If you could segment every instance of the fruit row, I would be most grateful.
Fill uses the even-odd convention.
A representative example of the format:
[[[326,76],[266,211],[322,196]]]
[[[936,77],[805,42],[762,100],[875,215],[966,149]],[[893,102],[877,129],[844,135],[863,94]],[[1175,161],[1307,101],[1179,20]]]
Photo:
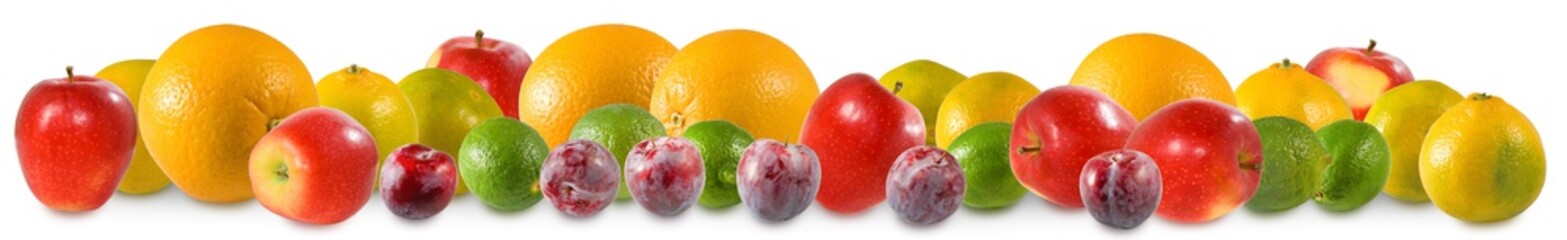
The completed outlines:
[[[171,183],[193,199],[223,204],[253,198],[285,219],[318,224],[338,223],[356,214],[377,190],[391,212],[404,218],[425,219],[440,213],[453,197],[469,192],[495,211],[522,211],[544,199],[567,216],[590,217],[616,201],[631,200],[656,215],[676,216],[695,204],[717,209],[743,205],[761,220],[786,221],[814,204],[835,213],[856,214],[885,201],[904,222],[921,225],[939,223],[963,206],[984,210],[1012,205],[1031,193],[1061,207],[1086,208],[1101,224],[1132,229],[1153,215],[1180,222],[1207,222],[1241,207],[1260,212],[1286,211],[1312,200],[1330,211],[1354,211],[1383,193],[1401,201],[1429,202],[1448,214],[1464,221],[1487,222],[1508,219],[1528,209],[1542,189],[1546,161],[1538,132],[1523,114],[1495,95],[1478,93],[1465,97],[1438,81],[1416,80],[1401,60],[1373,48],[1331,48],[1302,66],[1285,60],[1256,72],[1234,89],[1206,56],[1177,40],[1154,34],[1129,34],[1106,41],[1085,58],[1068,84],[1041,91],[1020,76],[996,71],[968,76],[930,60],[915,60],[877,77],[859,73],[846,75],[819,92],[811,72],[791,48],[769,35],[749,30],[725,30],[706,35],[679,49],[655,33],[635,26],[612,24],[587,27],[559,38],[534,59],[518,46],[478,33],[441,43],[424,68],[396,81],[355,64],[315,81],[291,50],[265,33],[238,25],[215,25],[184,34],[156,60],[132,60],[110,65],[94,76],[68,76],[39,82],[24,98],[17,121],[17,151],[31,192],[49,209],[86,212],[102,206],[116,190],[134,195],[158,192]]]

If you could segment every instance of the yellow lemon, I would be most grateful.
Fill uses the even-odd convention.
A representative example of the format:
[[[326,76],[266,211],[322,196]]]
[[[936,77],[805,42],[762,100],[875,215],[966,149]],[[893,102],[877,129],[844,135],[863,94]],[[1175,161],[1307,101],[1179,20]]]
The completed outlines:
[[[1465,221],[1486,222],[1505,220],[1520,214],[1530,206],[1539,195],[1545,182],[1546,166],[1544,150],[1537,130],[1527,117],[1499,97],[1479,93],[1470,95],[1446,111],[1431,126],[1423,143],[1419,164],[1421,181],[1432,202],[1448,215]]]
[[[534,62],[521,86],[518,101],[518,119],[536,128],[551,148],[566,141],[574,124],[589,111],[602,106],[619,103],[630,104],[642,108],[649,108],[650,95],[657,77],[664,65],[677,51],[674,45],[655,33],[635,26],[610,24],[583,28],[560,38],[546,48]]]
[[[318,97],[321,105],[339,110],[352,117],[370,133],[377,147],[378,153],[378,169],[392,151],[403,145],[416,142],[418,138],[418,127],[415,114],[410,102],[398,86],[385,76],[355,65],[327,75],[317,83]]]
[[[972,127],[981,123],[992,122],[1012,123],[1020,109],[1041,91],[1022,78],[1011,73],[999,72],[980,73],[964,80],[951,90],[942,101],[935,124],[937,146],[944,149],[958,136]]]
[[[812,74],[797,54],[781,41],[763,33],[747,30],[727,30],[709,34],[694,41],[678,52],[665,67],[654,86],[649,111],[662,122],[670,136],[682,135],[686,127],[706,120],[727,120],[753,133],[756,138],[769,138],[787,142],[796,142],[807,113],[820,93]]]
[[[120,192],[135,194],[146,194],[156,192],[166,188],[171,182],[154,161],[147,150],[143,141],[138,137],[135,144],[133,157],[127,171],[117,187]],[[97,73],[96,77],[113,82],[125,92],[133,106],[138,103],[139,98],[143,83],[146,78],[148,72],[154,64],[155,60],[138,59],[122,61],[111,65]]]
[[[1206,56],[1182,42],[1157,34],[1140,33],[1125,35],[1109,40],[1095,49],[1080,63],[1069,84],[1087,87],[1102,92],[1121,105],[1140,121],[1169,103],[1192,98],[1204,98],[1234,105],[1235,98],[1225,77]]]
[[[1237,108],[1253,120],[1271,116],[1283,116],[1303,122],[1315,130],[1339,120],[1351,119],[1352,113],[1342,97],[1329,85],[1314,75],[1304,70],[1302,66],[1285,59],[1248,77],[1235,91]]]
[[[1401,85],[1386,92],[1372,105],[1364,121],[1379,129],[1389,145],[1391,166],[1384,192],[1396,199],[1413,202],[1422,202],[1430,200],[1421,183],[1419,167],[1419,158],[1423,142],[1432,124],[1450,107],[1462,100],[1463,96],[1443,83],[1430,80],[1422,80]]]

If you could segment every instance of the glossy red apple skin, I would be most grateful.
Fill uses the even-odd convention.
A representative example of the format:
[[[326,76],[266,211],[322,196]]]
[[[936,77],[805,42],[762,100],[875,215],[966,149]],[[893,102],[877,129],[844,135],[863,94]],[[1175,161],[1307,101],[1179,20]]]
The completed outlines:
[[[1026,104],[1015,118],[1009,147],[1010,163],[1015,176],[1030,191],[1056,205],[1069,208],[1080,208],[1084,207],[1078,186],[1082,168],[1089,159],[1103,152],[1122,148],[1137,125],[1136,118],[1106,95],[1089,88],[1069,85],[1046,90]]]
[[[1127,148],[1143,152],[1153,158],[1161,172],[1163,192],[1156,214],[1168,220],[1191,223],[1211,221],[1225,215],[1248,200],[1256,190],[1263,161],[1259,136],[1252,122],[1240,111],[1226,104],[1206,99],[1190,99],[1173,103],[1162,108],[1143,121],[1128,139]]]
[[[1307,71],[1319,77],[1335,88],[1350,106],[1356,120],[1363,120],[1372,105],[1384,91],[1415,80],[1409,68],[1399,58],[1381,51],[1375,50],[1376,42],[1371,40],[1370,46],[1364,48],[1356,47],[1341,47],[1324,50],[1313,58],[1306,67]],[[1340,68],[1361,67],[1374,69],[1381,74],[1377,76],[1355,75],[1365,71],[1348,70]]]
[[[808,114],[801,132],[800,143],[816,151],[819,158],[821,170],[821,183],[816,199],[826,210],[843,214],[852,214],[861,212],[883,201],[886,193],[885,184],[888,172],[899,155],[905,150],[925,143],[925,124],[921,113],[911,104],[899,98],[880,85],[873,77],[862,73],[856,73],[843,77],[827,88],[815,102]]]
[[[483,36],[481,31],[472,36],[455,37],[442,44],[432,56],[428,67],[442,68],[463,74],[473,80],[490,94],[501,108],[505,116],[516,118],[520,86],[532,62],[531,56],[517,45],[497,39]]]
[[[381,168],[380,191],[384,203],[393,214],[407,219],[426,219],[439,213],[448,206],[456,191],[457,171],[454,160],[450,155],[421,144],[407,144],[396,149],[388,157],[387,164]]]
[[[313,107],[296,112],[283,120],[259,141],[250,156],[249,173],[253,190],[258,201],[267,209],[288,219],[313,224],[334,224],[345,220],[357,213],[368,201],[374,188],[378,153],[376,146],[367,130],[350,116],[338,110],[322,107]]]
[[[87,76],[70,76],[66,78],[44,80],[33,87],[24,98],[16,120],[15,133],[17,152],[24,177],[32,193],[42,204],[53,210],[70,212],[91,211],[99,208],[110,198],[129,165],[135,142],[137,125],[130,101],[126,94],[111,82]]]

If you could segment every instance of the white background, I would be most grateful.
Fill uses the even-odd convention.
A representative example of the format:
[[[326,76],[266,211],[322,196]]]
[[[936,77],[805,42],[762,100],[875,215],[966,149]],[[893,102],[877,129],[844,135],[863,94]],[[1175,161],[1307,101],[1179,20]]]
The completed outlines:
[[[1101,42],[1126,33],[1155,32],[1176,38],[1202,51],[1221,68],[1234,86],[1254,72],[1287,57],[1303,64],[1324,48],[1364,45],[1369,37],[1379,40],[1381,49],[1404,59],[1418,79],[1438,79],[1463,92],[1485,91],[1504,98],[1530,117],[1540,130],[1549,156],[1560,156],[1566,144],[1561,95],[1566,16],[1560,3],[1518,3],[1507,1],[1473,1],[1464,4],[1352,1],[1137,2],[1076,1],[1069,3],[962,1],[785,1],[732,3],[725,1],[539,1],[477,2],[444,0],[401,3],[334,1],[3,1],[0,8],[0,127],[11,136],[18,103],[36,81],[63,76],[62,67],[75,64],[79,74],[88,75],[111,63],[130,58],[156,58],[174,40],[189,31],[212,24],[235,23],[257,28],[284,42],[300,56],[316,78],[355,62],[396,79],[422,67],[433,48],[448,38],[484,29],[489,37],[512,41],[535,55],[556,38],[581,27],[605,23],[627,23],[651,29],[680,47],[709,32],[744,27],[768,33],[791,45],[807,63],[823,88],[839,77],[856,71],[878,75],[904,62],[921,58],[933,59],[970,75],[993,70],[1017,73],[1042,89],[1066,84],[1081,59]],[[543,202],[520,213],[494,213],[472,196],[460,196],[444,213],[426,221],[404,221],[388,212],[377,195],[356,217],[335,226],[306,226],[273,215],[253,201],[222,205],[195,202],[174,188],[149,196],[117,195],[100,210],[80,215],[48,211],[30,195],[15,159],[13,137],[0,137],[0,232],[6,240],[53,237],[154,238],[259,238],[334,237],[561,239],[620,237],[674,239],[744,237],[803,239],[851,237],[977,239],[996,237],[1043,239],[1119,238],[1407,238],[1411,237],[1512,239],[1560,237],[1567,212],[1563,177],[1551,176],[1533,207],[1513,220],[1491,224],[1468,224],[1449,218],[1430,204],[1405,204],[1381,196],[1358,212],[1331,214],[1310,203],[1282,214],[1262,215],[1240,210],[1208,224],[1179,224],[1155,218],[1131,232],[1100,227],[1084,210],[1058,208],[1030,195],[1014,207],[998,211],[963,209],[945,222],[925,229],[902,224],[884,204],[856,216],[835,215],[815,206],[793,221],[777,224],[759,222],[741,207],[719,210],[696,208],[676,218],[658,218],[630,202],[618,202],[594,218],[572,220]],[[1548,175],[1567,174],[1566,163],[1549,163]]]

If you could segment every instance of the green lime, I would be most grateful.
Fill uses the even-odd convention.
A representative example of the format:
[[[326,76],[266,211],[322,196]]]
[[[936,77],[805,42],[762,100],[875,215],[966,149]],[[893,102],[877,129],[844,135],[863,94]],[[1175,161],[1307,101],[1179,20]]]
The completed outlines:
[[[701,155],[706,173],[705,186],[698,200],[699,205],[711,208],[720,208],[732,206],[740,203],[736,182],[736,174],[739,158],[754,139],[747,131],[729,121],[717,120],[701,122],[688,126],[682,136],[693,142]]]
[[[1325,145],[1331,155],[1332,163],[1327,167],[1320,190],[1313,199],[1326,209],[1334,211],[1352,211],[1368,203],[1380,193],[1386,183],[1390,167],[1390,154],[1387,142],[1375,127],[1363,122],[1351,120],[1340,120],[1318,130],[1317,135]]]
[[[468,185],[469,190],[483,202],[494,209],[505,211],[516,211],[525,209],[537,203],[542,197],[538,183],[541,167],[549,152],[546,142],[533,128],[515,119],[504,117],[497,117],[480,123],[473,128],[462,141],[458,165],[459,175]]]
[[[975,126],[956,137],[947,150],[958,162],[966,178],[966,188],[963,204],[973,208],[988,209],[1005,207],[1015,204],[1028,192],[1016,179],[1009,163],[1009,147],[1012,125],[1000,122],[987,122]]]
[[[1258,119],[1253,122],[1259,134],[1263,150],[1263,169],[1258,187],[1254,195],[1245,206],[1252,211],[1263,212],[1274,212],[1292,209],[1308,201],[1320,185],[1323,172],[1332,161],[1327,150],[1310,127],[1304,123],[1288,117],[1275,116]]]
[[[591,110],[578,120],[570,132],[569,139],[582,139],[594,141],[602,145],[614,155],[623,172],[626,157],[630,150],[637,144],[647,139],[668,136],[660,121],[645,109],[634,105],[626,104],[610,104]],[[625,200],[631,198],[626,184],[622,178],[616,200]]]

